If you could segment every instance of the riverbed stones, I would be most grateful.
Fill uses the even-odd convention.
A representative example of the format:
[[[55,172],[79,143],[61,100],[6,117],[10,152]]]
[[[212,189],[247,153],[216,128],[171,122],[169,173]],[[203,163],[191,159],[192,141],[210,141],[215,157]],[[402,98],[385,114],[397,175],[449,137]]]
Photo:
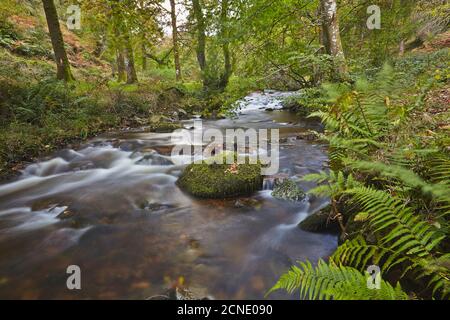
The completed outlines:
[[[148,130],[152,132],[161,133],[169,133],[174,131],[178,129],[182,129],[184,127],[180,124],[181,123],[164,121],[162,122],[151,123],[148,127]]]
[[[209,300],[206,289],[202,288],[188,288],[176,287],[165,290],[167,291],[162,294],[156,295],[147,298],[147,300]]]
[[[160,155],[155,151],[145,155],[136,162],[137,164],[142,165],[166,166],[173,165],[173,163],[171,160],[164,156]]]
[[[247,211],[258,210],[260,210],[262,206],[262,201],[258,199],[250,198],[238,198],[234,203],[234,207],[240,209]]]
[[[315,131],[311,130],[306,130],[308,131],[302,132],[297,134],[296,138],[299,140],[303,140],[312,141],[316,140],[319,138],[319,134]]]
[[[281,182],[275,182],[274,188],[271,194],[274,197],[281,200],[294,201],[300,201],[304,199],[306,195],[305,194],[297,185],[295,182],[290,179],[286,179]]]
[[[240,164],[235,163],[231,164],[210,164],[206,163],[196,164],[194,163],[187,166],[177,181],[177,185],[186,192],[196,197],[203,198],[208,198],[212,199],[236,197],[249,195],[262,188],[263,180],[261,173],[261,165],[248,163]]]

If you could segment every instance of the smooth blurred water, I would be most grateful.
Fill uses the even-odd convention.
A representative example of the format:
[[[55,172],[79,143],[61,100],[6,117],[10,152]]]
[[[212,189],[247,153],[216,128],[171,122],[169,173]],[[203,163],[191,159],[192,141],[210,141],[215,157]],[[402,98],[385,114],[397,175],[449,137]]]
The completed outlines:
[[[297,224],[308,215],[327,204],[327,200],[310,197],[302,202],[292,203],[271,198],[270,190],[263,190],[250,197],[224,200],[202,200],[194,199],[180,191],[175,183],[182,169],[171,162],[170,155],[171,149],[170,134],[152,133],[143,129],[138,131],[109,133],[88,142],[78,150],[62,150],[50,157],[27,167],[18,179],[0,186],[0,298],[43,299],[127,299],[131,298],[144,299],[164,292],[166,288],[181,282],[195,293],[225,299],[261,299],[282,273],[298,260],[310,259],[314,261],[332,253],[337,244],[336,236],[310,233],[298,229]],[[209,120],[203,122],[204,128],[279,128],[282,141],[280,145],[280,172],[295,179],[326,168],[327,157],[324,145],[295,138],[298,133],[307,129],[321,129],[318,123],[300,118],[280,108],[280,99],[290,93],[271,92],[252,94],[243,100],[239,116],[235,119]],[[82,290],[72,292],[66,288],[66,268],[70,265],[79,265],[82,272]],[[275,293],[269,298],[296,298],[283,293]],[[300,186],[306,190],[314,184],[299,181]],[[191,120],[184,123],[187,129],[193,124]],[[265,189],[270,189],[270,182],[265,182]]]

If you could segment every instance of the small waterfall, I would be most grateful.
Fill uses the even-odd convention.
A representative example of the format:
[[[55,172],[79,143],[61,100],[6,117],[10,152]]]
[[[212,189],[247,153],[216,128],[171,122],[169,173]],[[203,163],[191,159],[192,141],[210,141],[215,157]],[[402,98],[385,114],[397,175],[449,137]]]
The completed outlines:
[[[263,182],[263,190],[273,190],[275,182],[275,179],[270,177],[264,177]]]
[[[289,178],[289,174],[285,173],[280,173],[275,175],[265,176],[263,179],[263,190],[273,190],[275,186],[276,183],[280,183]]]

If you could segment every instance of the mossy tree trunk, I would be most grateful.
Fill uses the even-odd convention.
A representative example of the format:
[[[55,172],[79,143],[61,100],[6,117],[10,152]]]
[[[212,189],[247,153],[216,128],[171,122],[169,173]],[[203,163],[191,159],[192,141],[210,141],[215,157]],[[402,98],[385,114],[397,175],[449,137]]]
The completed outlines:
[[[138,82],[137,73],[136,73],[134,57],[134,53],[130,37],[127,30],[126,30],[125,35],[125,65],[127,78],[126,83],[128,84],[132,84]]]
[[[224,71],[221,78],[220,85],[221,89],[225,89],[227,85],[232,72],[231,58],[230,56],[229,43],[228,20],[229,0],[222,0],[221,5],[221,13],[220,17],[221,23],[221,33],[222,47],[224,59]]]
[[[202,73],[204,87],[206,84],[206,74],[205,76],[206,68],[206,44],[205,23],[201,5],[199,0],[192,0],[193,7],[193,11],[197,24],[197,45],[196,50],[197,60]]]
[[[182,79],[181,68],[180,60],[179,55],[178,32],[177,24],[176,7],[175,0],[170,0],[171,11],[170,12],[171,16],[172,34],[173,48],[174,56],[174,60],[176,75],[176,80],[179,81]]]
[[[147,63],[146,44],[146,34],[145,30],[141,30],[141,52],[142,58],[141,63],[142,61],[142,71],[146,71],[147,69]],[[144,0],[140,0],[139,4],[140,8],[144,8],[145,6],[145,2]]]
[[[117,49],[116,57],[117,69],[117,78],[118,82],[123,82],[126,80],[125,65],[125,60],[123,52],[121,49]]]
[[[66,81],[66,82],[74,80],[70,67],[70,65],[64,45],[64,41],[63,39],[56,8],[53,0],[42,0],[45,13],[50,36],[55,58],[56,63],[57,67],[57,79]]]
[[[322,36],[325,43],[325,48],[328,54],[332,56],[334,60],[335,70],[336,76],[341,79],[347,78],[348,72],[344,53],[341,40],[339,27],[339,23],[337,11],[337,4],[336,0],[321,0],[321,10],[323,22],[322,24],[323,32]]]
[[[146,50],[145,41],[145,37],[143,37],[142,41],[143,41],[141,45],[142,61],[142,70],[145,71],[147,70],[147,59]]]

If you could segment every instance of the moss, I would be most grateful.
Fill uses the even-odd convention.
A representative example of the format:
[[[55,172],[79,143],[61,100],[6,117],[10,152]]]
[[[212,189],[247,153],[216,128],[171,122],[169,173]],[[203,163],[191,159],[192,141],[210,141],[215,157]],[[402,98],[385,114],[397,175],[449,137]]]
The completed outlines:
[[[272,194],[273,197],[284,200],[295,201],[303,200],[306,196],[304,192],[299,188],[295,182],[289,179],[286,179],[285,181],[279,182],[276,183],[273,191]]]
[[[263,178],[261,174],[261,165],[259,164],[218,164],[211,164],[204,163],[200,164],[192,164],[188,165],[176,183],[181,189],[194,196],[202,198],[225,198],[246,195],[248,195],[262,188]]]

